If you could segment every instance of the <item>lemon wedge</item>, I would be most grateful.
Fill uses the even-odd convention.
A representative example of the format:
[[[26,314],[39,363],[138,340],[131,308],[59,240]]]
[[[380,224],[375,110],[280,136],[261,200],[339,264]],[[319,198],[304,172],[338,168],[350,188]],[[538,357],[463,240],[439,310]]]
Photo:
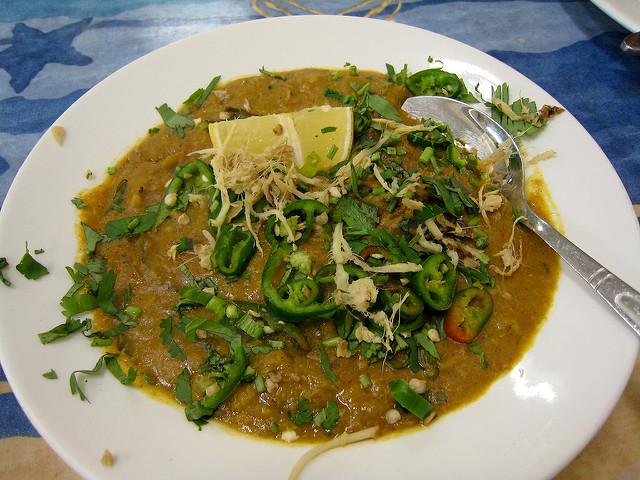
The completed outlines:
[[[209,132],[214,148],[220,152],[233,151],[243,151],[255,154],[259,154],[280,143],[285,142],[293,149],[293,161],[303,175],[314,176],[319,171],[327,170],[348,158],[353,140],[353,115],[350,107],[342,107],[319,106],[295,112],[267,115],[213,123],[209,125]]]

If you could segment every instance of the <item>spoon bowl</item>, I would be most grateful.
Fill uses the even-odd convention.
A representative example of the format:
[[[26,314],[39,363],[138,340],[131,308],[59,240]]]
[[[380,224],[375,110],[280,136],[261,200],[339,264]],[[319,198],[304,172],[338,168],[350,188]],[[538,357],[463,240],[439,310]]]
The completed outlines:
[[[446,123],[455,137],[477,150],[479,158],[486,158],[494,154],[500,149],[506,149],[509,156],[506,162],[496,164],[496,171],[501,179],[500,190],[522,217],[520,222],[535,233],[546,243],[593,288],[622,319],[640,336],[640,293],[601,265],[560,233],[531,209],[527,202],[525,192],[525,165],[523,156],[516,141],[501,125],[484,113],[460,101],[446,97],[430,96],[420,96],[407,99],[401,108],[411,116],[418,119],[430,118]]]

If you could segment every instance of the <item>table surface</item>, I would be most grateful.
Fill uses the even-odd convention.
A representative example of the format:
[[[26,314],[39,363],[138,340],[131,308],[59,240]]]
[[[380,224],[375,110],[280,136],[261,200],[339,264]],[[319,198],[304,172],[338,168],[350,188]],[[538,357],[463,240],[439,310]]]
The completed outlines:
[[[0,13],[0,206],[20,166],[38,139],[65,109],[103,78],[144,54],[175,41],[221,25],[276,15],[308,13],[309,7],[324,13],[339,13],[348,6],[359,5],[348,14],[383,18],[420,27],[452,37],[486,52],[522,72],[556,98],[574,114],[604,150],[624,184],[638,215],[640,211],[640,57],[624,56],[617,47],[628,32],[589,2],[548,0],[511,1],[375,0],[362,1],[350,0],[140,0],[4,0]],[[640,363],[638,363],[622,397],[606,424],[580,455],[556,478],[563,479],[640,479]],[[0,368],[0,479],[31,478],[78,478],[44,443],[22,412]]]

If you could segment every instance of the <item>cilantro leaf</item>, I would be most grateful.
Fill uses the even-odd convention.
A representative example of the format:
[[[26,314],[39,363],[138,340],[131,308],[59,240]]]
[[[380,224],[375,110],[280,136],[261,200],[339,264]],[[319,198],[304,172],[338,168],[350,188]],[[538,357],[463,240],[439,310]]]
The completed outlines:
[[[115,356],[109,356],[104,358],[105,365],[107,368],[120,383],[124,385],[131,385],[135,380],[137,375],[137,371],[131,367],[128,370],[126,375],[120,366]]]
[[[79,330],[86,330],[90,328],[91,324],[89,320],[68,319],[65,323],[60,324],[46,332],[39,333],[38,336],[42,344],[47,344],[68,336],[73,333]]]
[[[182,103],[187,104],[194,104],[198,110],[202,106],[210,94],[220,81],[221,77],[216,75],[205,88],[199,88],[191,94],[189,98]]]
[[[323,428],[328,434],[336,426],[339,420],[340,415],[337,403],[331,399],[327,401],[327,406],[315,415],[313,422],[315,426]]]
[[[491,114],[492,118],[500,123],[512,136],[517,137],[524,135],[533,135],[546,125],[547,120],[541,117],[539,113],[535,102],[527,98],[520,98],[510,104],[508,84],[504,83],[493,89],[492,87],[492,100],[485,105],[491,107]],[[525,117],[514,121],[505,113],[505,104],[515,115]]]
[[[48,269],[34,259],[30,254],[27,245],[26,247],[26,252],[19,263],[16,265],[16,269],[24,276],[28,279],[35,280],[41,278],[49,273]]]
[[[423,348],[429,355],[436,359],[440,359],[438,352],[434,343],[425,333],[421,332],[414,335],[414,336],[419,346]]]
[[[172,321],[171,317],[167,317],[160,321],[161,332],[160,336],[162,343],[167,349],[170,354],[173,358],[177,358],[182,361],[186,361],[186,356],[183,351],[180,347],[176,342],[172,335]]]
[[[335,373],[332,369],[330,361],[325,349],[321,342],[319,343],[320,357],[320,361],[324,372],[326,376],[335,388],[337,385],[337,378]]]
[[[88,399],[80,387],[78,383],[77,374],[90,375],[96,375],[102,368],[103,362],[106,357],[112,357],[114,354],[107,353],[100,357],[95,365],[93,369],[85,370],[77,370],[72,372],[70,376],[69,381],[70,388],[72,395],[78,394],[81,401],[89,400]]]
[[[53,380],[58,379],[58,376],[54,369],[50,369],[50,371],[43,373],[42,376],[46,379]]]
[[[194,241],[191,238],[184,236],[179,239],[179,240],[176,247],[176,252],[178,253],[182,253],[186,251],[190,251],[193,250]]]
[[[310,409],[308,400],[303,398],[304,399],[299,400],[296,412],[288,412],[288,415],[291,421],[296,425],[300,425],[311,422],[313,419],[313,414]]]
[[[191,380],[188,368],[184,368],[178,378],[176,382],[175,392],[177,400],[184,404],[192,404],[192,395]]]
[[[112,211],[119,212],[124,212],[124,207],[123,209],[122,204],[126,191],[128,182],[125,178],[118,183],[115,191],[114,196],[112,203],[109,207],[105,213]]]
[[[126,217],[110,221],[106,223],[103,241],[109,241],[119,239],[129,236],[136,235],[149,231],[154,227],[158,214],[159,203],[146,208],[145,213],[141,215]]]
[[[81,226],[85,235],[86,243],[86,253],[90,255],[95,252],[96,247],[98,243],[102,242],[105,238],[102,234],[98,233],[86,224],[82,222]]]
[[[334,222],[344,222],[346,226],[346,235],[352,238],[371,234],[380,220],[379,213],[377,207],[364,202],[359,204],[351,197],[342,197],[336,206],[333,215]]]
[[[185,128],[194,126],[195,122],[191,119],[177,113],[165,103],[159,107],[156,108],[166,126],[176,131],[177,136],[180,138],[184,138],[185,132],[184,133]]]
[[[369,94],[367,99],[367,103],[368,107],[377,113],[384,118],[395,121],[400,122],[402,119],[400,115],[393,105],[389,102],[383,97],[379,95],[375,94]]]

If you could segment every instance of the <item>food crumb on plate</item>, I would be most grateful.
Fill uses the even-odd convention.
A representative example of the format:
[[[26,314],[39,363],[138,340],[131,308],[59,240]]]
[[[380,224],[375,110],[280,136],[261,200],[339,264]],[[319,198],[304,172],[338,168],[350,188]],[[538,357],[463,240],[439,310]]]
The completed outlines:
[[[66,135],[66,131],[64,127],[57,125],[55,125],[51,127],[51,132],[53,137],[55,141],[59,146],[63,146]]]
[[[103,455],[101,459],[101,463],[106,467],[112,467],[114,463],[115,460],[113,454],[108,450],[110,449],[105,449]]]

